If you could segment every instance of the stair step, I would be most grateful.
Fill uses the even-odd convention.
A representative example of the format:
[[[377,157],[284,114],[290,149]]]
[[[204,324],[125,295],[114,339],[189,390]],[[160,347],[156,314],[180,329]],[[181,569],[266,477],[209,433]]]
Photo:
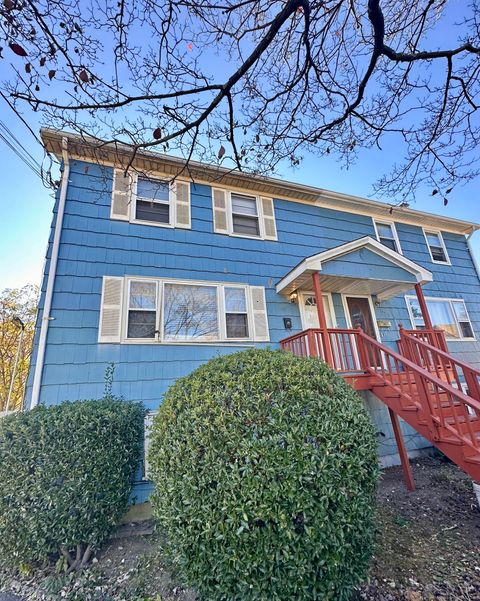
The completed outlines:
[[[459,439],[455,437],[449,437],[441,436],[438,442],[458,446],[464,446],[464,442]]]
[[[480,466],[480,454],[476,454],[478,455],[471,456],[467,456],[465,457],[465,461],[469,463],[479,464]]]

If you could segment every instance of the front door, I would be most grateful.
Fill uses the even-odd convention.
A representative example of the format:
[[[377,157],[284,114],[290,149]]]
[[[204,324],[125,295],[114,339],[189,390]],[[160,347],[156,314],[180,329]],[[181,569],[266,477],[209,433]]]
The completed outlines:
[[[300,301],[302,304],[302,309],[303,329],[316,328],[320,328],[315,296],[311,293],[304,293],[300,295]],[[328,295],[322,295],[323,304],[327,325],[327,327],[331,328],[335,327]]]
[[[350,321],[351,327],[356,328],[361,327],[366,334],[373,338],[377,338],[372,312],[369,299],[365,297],[351,297],[347,296],[345,298]]]

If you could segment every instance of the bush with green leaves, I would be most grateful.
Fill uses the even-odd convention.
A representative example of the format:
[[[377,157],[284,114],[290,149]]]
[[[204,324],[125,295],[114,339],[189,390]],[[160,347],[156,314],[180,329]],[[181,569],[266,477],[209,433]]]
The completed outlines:
[[[136,470],[139,464],[142,450],[144,410],[140,404],[110,397],[99,400],[68,402],[55,406],[39,406],[30,411],[9,415],[0,419],[0,558],[13,565],[30,564],[60,558],[66,569],[72,570],[84,566],[94,550],[99,548],[126,510]]]
[[[319,359],[300,359],[282,351],[250,350],[213,359],[186,377],[178,380],[168,391],[152,427],[149,456],[152,477],[156,488],[153,498],[154,512],[166,534],[166,544],[170,557],[187,584],[195,586],[207,601],[239,601],[348,600],[353,587],[365,577],[372,551],[375,493],[378,471],[375,432],[359,395]]]

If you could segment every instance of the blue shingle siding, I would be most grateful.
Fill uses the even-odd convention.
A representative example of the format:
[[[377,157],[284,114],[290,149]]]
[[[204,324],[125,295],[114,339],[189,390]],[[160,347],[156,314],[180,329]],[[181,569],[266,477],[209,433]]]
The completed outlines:
[[[275,199],[278,242],[247,239],[214,233],[210,186],[191,184],[192,230],[182,230],[110,220],[112,169],[73,160],[71,167],[52,308],[40,402],[55,403],[65,399],[95,397],[102,393],[105,368],[111,361],[116,363],[115,390],[126,397],[143,400],[151,408],[156,408],[169,383],[219,353],[241,350],[243,345],[102,345],[97,343],[102,276],[150,276],[246,283],[265,286],[272,347],[291,332],[284,330],[283,317],[292,317],[294,332],[302,328],[298,308],[274,292],[275,283],[305,257],[367,235],[376,236],[371,217]],[[477,301],[480,285],[463,236],[443,233],[452,266],[432,264],[421,228],[397,223],[397,230],[404,255],[433,272],[434,281],[425,287],[425,295],[464,298],[476,333],[480,333],[480,310]],[[324,273],[351,274],[367,277],[374,275],[409,281],[410,275],[368,251],[361,251],[324,264]],[[393,327],[381,330],[382,341],[393,346],[398,336],[398,323],[411,327],[404,297],[399,297],[376,306],[377,319],[390,320]],[[463,359],[480,365],[480,342],[450,342],[450,348]],[[346,326],[341,296],[334,293],[333,299],[338,327]],[[27,399],[31,392],[32,368],[29,379]]]
[[[115,362],[114,392],[127,398],[142,401],[151,409],[157,408],[168,385],[216,355],[241,350],[253,344],[200,345],[134,344],[97,344],[103,276],[140,276],[245,283],[265,287],[270,331],[270,346],[276,347],[282,338],[302,329],[298,305],[275,293],[275,285],[285,274],[306,257],[365,236],[376,237],[372,217],[276,199],[275,208],[278,242],[249,239],[213,233],[211,187],[201,184],[191,184],[191,230],[167,228],[110,220],[112,169],[72,160],[54,291],[40,398],[41,403],[53,404],[66,400],[100,397],[103,393],[105,368]],[[478,341],[449,343],[450,348],[458,357],[480,366],[480,283],[463,236],[443,232],[443,236],[451,260],[452,266],[432,263],[421,227],[397,223],[397,230],[404,255],[432,272],[434,281],[423,288],[427,296],[464,298]],[[384,277],[414,282],[411,275],[367,250],[324,263],[325,273],[353,274],[359,277]],[[375,309],[377,318],[391,322],[391,326],[380,330],[382,341],[394,348],[398,335],[398,324],[411,327],[404,296],[378,304]],[[332,297],[338,327],[347,327],[341,295],[333,293]],[[34,353],[27,388],[27,404],[30,400],[38,337],[37,328]],[[293,330],[285,331],[283,317],[292,318]],[[46,284],[44,277],[38,325],[40,321]],[[51,233],[46,266],[48,272],[53,237]]]
[[[322,274],[371,279],[399,281],[412,283],[413,286],[417,281],[414,275],[402,268],[394,265],[391,262],[368,249],[363,249],[348,253],[339,258],[331,260],[322,264]]]

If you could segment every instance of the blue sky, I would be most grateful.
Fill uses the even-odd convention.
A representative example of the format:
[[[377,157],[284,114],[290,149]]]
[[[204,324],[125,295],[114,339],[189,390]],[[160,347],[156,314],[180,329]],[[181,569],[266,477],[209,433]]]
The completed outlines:
[[[54,201],[52,192],[46,189],[35,174],[0,141],[0,160],[2,180],[2,192],[0,196],[1,233],[0,238],[0,289],[21,286],[28,283],[40,284]],[[321,158],[306,156],[301,166],[295,170],[285,168],[280,171],[280,177],[320,187],[371,198],[373,183],[395,159],[396,148],[387,146],[382,150],[363,151],[355,165],[348,170],[342,169],[334,157]],[[429,190],[420,190],[412,208],[472,221],[480,222],[480,181],[476,180],[452,192],[448,206],[444,207],[440,195],[432,197]],[[3,104],[0,110],[1,118],[40,163],[43,157],[42,149],[7,106]],[[480,258],[480,231],[473,235],[473,242],[477,258]]]
[[[2,191],[0,198],[0,290],[9,287],[17,287],[29,283],[40,284],[54,201],[52,192],[44,187],[36,175],[0,141],[0,173],[2,177]],[[378,177],[389,170],[393,163],[401,161],[403,150],[394,139],[383,139],[382,150],[376,149],[361,152],[356,163],[348,170],[342,169],[336,157],[331,156],[320,158],[306,155],[300,167],[294,170],[286,166],[277,174],[287,179],[337,191],[372,198],[373,184]],[[415,202],[410,204],[412,208],[480,223],[480,178],[462,187],[456,187],[449,197],[449,203],[445,208],[440,194],[432,197],[430,188],[418,190]],[[0,97],[0,117],[40,163],[43,158],[43,151],[25,127]],[[428,45],[433,47],[437,44],[442,46],[454,42],[454,28],[448,27],[448,20],[456,21],[463,3],[457,0],[448,5],[449,15],[440,28],[431,34]],[[476,255],[480,260],[480,231],[472,236]],[[31,113],[27,118],[36,131],[40,125],[31,120],[36,114]],[[6,61],[0,61],[0,78],[4,75],[1,70],[7,68]],[[388,202],[390,199],[376,198]]]

